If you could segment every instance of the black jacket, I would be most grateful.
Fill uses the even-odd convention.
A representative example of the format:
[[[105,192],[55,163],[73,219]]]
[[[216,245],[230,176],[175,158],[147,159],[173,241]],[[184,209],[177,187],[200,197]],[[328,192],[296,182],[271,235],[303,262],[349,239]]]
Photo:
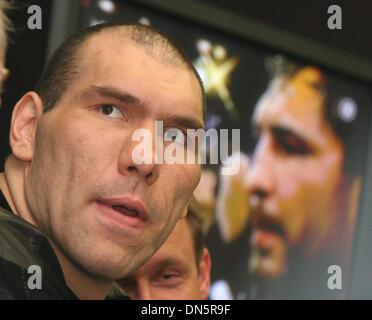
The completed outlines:
[[[0,299],[55,299],[74,300],[78,299],[66,284],[62,270],[58,260],[45,234],[34,226],[12,213],[10,208],[1,191],[0,192]],[[36,273],[29,267],[34,265],[39,266],[41,270],[41,289],[29,287],[29,283],[33,280],[29,278]],[[107,298],[123,299],[127,298],[116,285],[115,285]]]

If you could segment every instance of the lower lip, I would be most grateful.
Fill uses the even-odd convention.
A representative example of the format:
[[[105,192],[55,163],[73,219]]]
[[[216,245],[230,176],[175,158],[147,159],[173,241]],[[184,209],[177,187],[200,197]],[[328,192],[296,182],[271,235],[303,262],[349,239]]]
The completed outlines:
[[[263,230],[255,230],[252,235],[252,243],[255,247],[263,249],[268,249],[272,247],[275,243],[279,241],[282,242],[283,240],[281,236],[275,233]]]
[[[110,206],[103,204],[99,202],[95,202],[102,216],[109,220],[113,223],[124,229],[129,229],[136,230],[143,229],[146,222],[141,219],[142,218],[132,216],[128,216],[115,210]]]

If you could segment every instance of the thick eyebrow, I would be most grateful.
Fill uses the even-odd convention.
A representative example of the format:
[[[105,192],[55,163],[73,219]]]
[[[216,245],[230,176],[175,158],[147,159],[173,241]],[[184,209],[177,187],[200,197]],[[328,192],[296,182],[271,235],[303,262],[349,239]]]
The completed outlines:
[[[174,265],[182,265],[184,264],[182,260],[182,259],[171,257],[173,258],[168,258],[161,261],[157,264],[157,267],[162,268]]]
[[[102,97],[114,98],[115,99],[131,106],[140,108],[144,108],[147,106],[145,102],[141,101],[138,97],[111,86],[96,86],[92,85],[92,86],[83,92],[83,97],[89,97],[95,93]],[[183,127],[190,129],[204,129],[204,123],[200,120],[182,116],[170,114],[164,117],[165,123],[171,123]]]
[[[138,97],[136,97],[131,94],[111,86],[96,86],[92,85],[91,87],[84,91],[82,96],[85,97],[90,97],[93,93],[97,94],[102,97],[112,98],[135,107],[144,107],[145,103],[141,101]]]

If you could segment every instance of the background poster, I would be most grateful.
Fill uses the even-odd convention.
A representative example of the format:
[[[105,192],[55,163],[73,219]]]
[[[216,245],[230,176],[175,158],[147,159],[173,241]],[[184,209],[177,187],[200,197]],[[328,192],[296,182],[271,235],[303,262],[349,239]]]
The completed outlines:
[[[85,5],[83,27],[103,22],[142,22],[163,30],[180,43],[194,63],[204,83],[207,99],[206,129],[240,129],[241,151],[233,156],[241,158],[241,167],[238,176],[220,176],[220,165],[204,165],[202,181],[196,193],[203,206],[209,226],[207,244],[212,256],[212,279],[211,298],[251,299],[290,298],[346,298],[353,253],[354,237],[358,224],[358,206],[363,185],[364,162],[363,151],[367,142],[369,107],[372,101],[367,87],[317,66],[207,27],[189,22],[145,7],[115,2],[107,6],[101,1],[87,1]],[[329,283],[330,276],[341,269],[343,285],[341,290],[330,290],[329,286],[337,286],[337,282]]]

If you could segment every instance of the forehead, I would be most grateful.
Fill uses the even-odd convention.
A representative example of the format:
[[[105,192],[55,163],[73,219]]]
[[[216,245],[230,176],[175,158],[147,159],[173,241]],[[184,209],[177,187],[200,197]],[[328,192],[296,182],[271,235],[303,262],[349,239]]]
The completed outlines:
[[[151,273],[157,270],[157,268],[175,265],[179,265],[184,267],[189,266],[196,267],[196,261],[195,254],[191,232],[185,219],[181,219],[177,224],[167,239],[160,248],[149,261],[140,271],[136,273],[137,275]]]
[[[324,96],[320,91],[304,81],[277,79],[264,94],[257,103],[253,117],[253,122],[260,127],[280,127],[290,130],[306,139],[322,144],[324,141],[324,135],[330,130],[324,117],[324,104],[325,100]]]
[[[193,242],[192,236],[188,225],[185,219],[180,219],[173,230],[167,239],[162,246],[154,256],[154,262],[158,261],[159,263],[163,260],[171,258],[175,258],[175,261],[182,262],[186,264],[195,260],[191,257],[195,257]]]
[[[179,220],[176,225],[172,232],[166,241],[163,245],[163,247],[167,247],[171,248],[176,247],[184,247],[191,248],[193,251],[193,241],[191,233],[190,228],[185,218],[184,218],[180,220]]]
[[[201,88],[193,72],[183,63],[166,63],[164,57],[161,59],[158,52],[150,52],[148,48],[144,48],[134,44],[128,40],[122,35],[110,32],[102,32],[102,33],[87,40],[80,52],[81,64],[81,75],[79,81],[89,85],[104,86],[110,86],[124,89],[124,90],[142,98],[147,102],[151,102],[158,101],[160,107],[159,111],[169,112],[170,105],[173,112],[185,112],[196,115],[200,118],[203,118]]]

